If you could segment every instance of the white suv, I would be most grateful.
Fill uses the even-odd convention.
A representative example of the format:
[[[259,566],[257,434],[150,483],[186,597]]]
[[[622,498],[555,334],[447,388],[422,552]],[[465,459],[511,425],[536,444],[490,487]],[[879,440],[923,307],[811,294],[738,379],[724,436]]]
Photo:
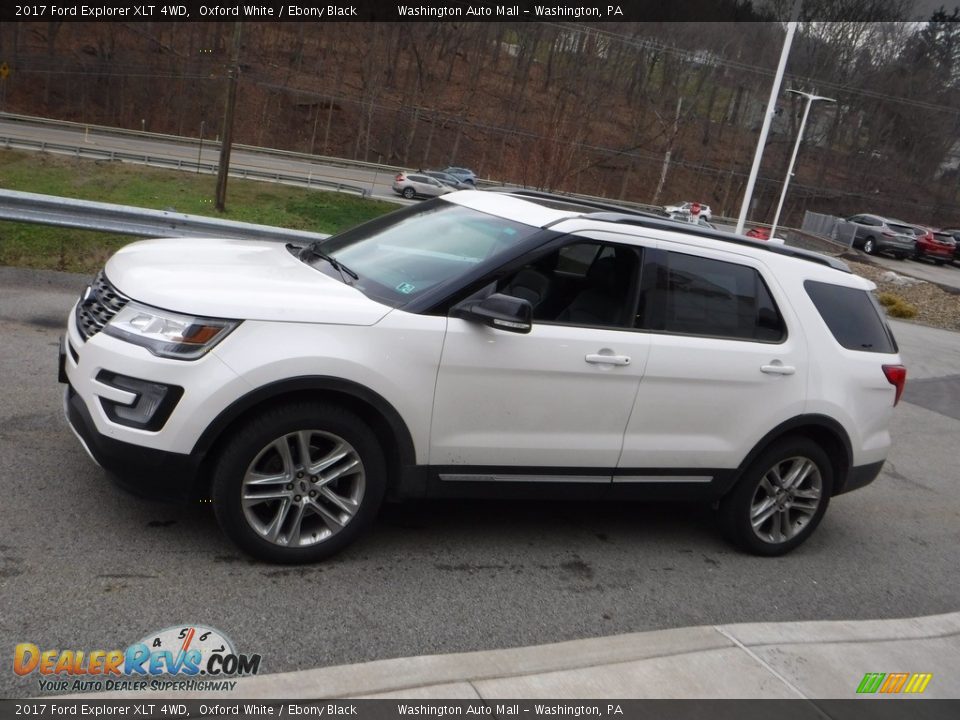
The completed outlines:
[[[525,192],[464,191],[398,211],[307,247],[233,240],[163,239],[132,243],[114,255],[74,307],[60,355],[67,417],[93,459],[139,492],[212,500],[225,533],[253,556],[276,562],[312,562],[343,548],[370,524],[384,498],[491,494],[696,500],[716,503],[725,533],[749,552],[780,555],[802,543],[818,525],[831,497],[868,484],[877,476],[890,447],[889,422],[906,380],[897,347],[866,282],[831,258],[664,219]]]

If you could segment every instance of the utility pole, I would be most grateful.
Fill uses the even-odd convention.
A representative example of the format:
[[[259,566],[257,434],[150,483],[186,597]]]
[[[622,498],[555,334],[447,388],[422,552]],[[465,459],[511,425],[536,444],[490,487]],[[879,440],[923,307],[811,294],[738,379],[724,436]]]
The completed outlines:
[[[215,205],[217,210],[221,212],[225,211],[226,189],[232,141],[232,134],[239,69],[239,58],[242,22],[235,22],[231,63],[228,73],[228,80],[220,157],[219,163]]]

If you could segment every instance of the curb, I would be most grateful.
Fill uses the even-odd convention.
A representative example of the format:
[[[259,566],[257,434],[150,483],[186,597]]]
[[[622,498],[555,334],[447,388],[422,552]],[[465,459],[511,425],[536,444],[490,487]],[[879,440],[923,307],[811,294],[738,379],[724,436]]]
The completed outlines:
[[[933,672],[936,676],[925,698],[960,698],[960,611],[941,615],[889,620],[758,623],[695,627],[628,634],[509,649],[394,659],[241,678],[232,692],[177,694],[178,699],[295,699],[388,698],[453,699],[578,698],[761,698],[768,699],[855,698],[858,684],[866,672]],[[115,693],[62,696],[87,699],[164,698],[157,692]]]

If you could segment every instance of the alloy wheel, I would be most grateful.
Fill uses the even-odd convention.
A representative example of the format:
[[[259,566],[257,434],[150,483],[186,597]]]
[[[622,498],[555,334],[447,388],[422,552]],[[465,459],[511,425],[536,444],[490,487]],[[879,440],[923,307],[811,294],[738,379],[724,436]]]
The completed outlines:
[[[360,456],[350,443],[333,433],[317,430],[301,430],[278,437],[258,452],[246,470],[241,485],[243,514],[248,524],[263,539],[275,545],[286,547],[304,547],[323,542],[339,532],[354,518],[362,502],[366,485],[366,476]]]
[[[807,457],[797,456],[781,460],[765,472],[755,490],[750,508],[750,521],[754,534],[764,542],[774,544],[787,542],[801,532],[816,514],[823,498],[823,484],[820,471],[816,463]]]

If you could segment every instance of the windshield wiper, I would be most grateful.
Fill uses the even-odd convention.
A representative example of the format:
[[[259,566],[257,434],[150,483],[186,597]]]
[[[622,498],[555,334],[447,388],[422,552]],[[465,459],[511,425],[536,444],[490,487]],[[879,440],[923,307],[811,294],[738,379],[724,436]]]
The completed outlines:
[[[305,253],[327,262],[340,273],[342,279],[345,284],[352,284],[347,281],[345,276],[349,276],[355,280],[359,280],[359,275],[332,256],[318,249],[318,247],[321,241],[317,241],[307,246],[301,251],[300,257],[302,260]]]

